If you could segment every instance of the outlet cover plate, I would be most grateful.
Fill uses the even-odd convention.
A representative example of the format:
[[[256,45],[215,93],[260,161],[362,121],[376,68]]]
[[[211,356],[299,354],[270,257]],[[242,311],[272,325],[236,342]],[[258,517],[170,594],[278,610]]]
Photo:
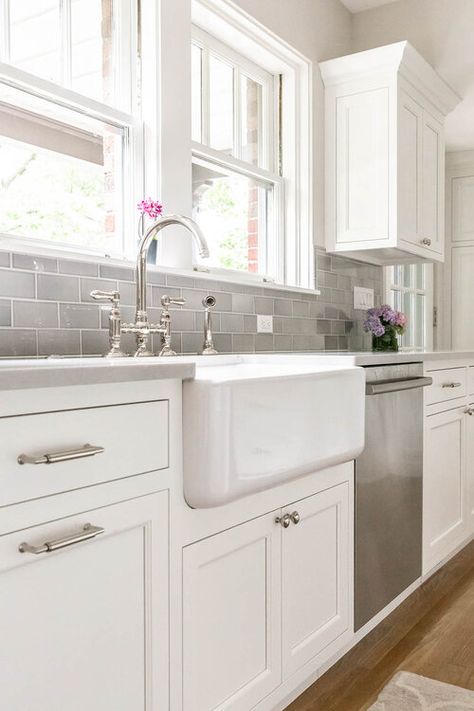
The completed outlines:
[[[354,309],[359,310],[366,310],[374,306],[374,290],[370,288],[359,287],[355,286],[354,289]]]
[[[273,333],[273,315],[257,315],[257,333]]]

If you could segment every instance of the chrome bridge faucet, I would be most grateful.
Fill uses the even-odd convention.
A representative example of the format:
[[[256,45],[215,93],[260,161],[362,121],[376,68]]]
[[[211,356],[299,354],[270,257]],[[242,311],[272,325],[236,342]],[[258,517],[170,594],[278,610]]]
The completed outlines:
[[[120,349],[120,333],[131,333],[135,335],[137,347],[134,357],[146,357],[154,355],[149,346],[150,336],[155,333],[161,334],[163,346],[158,356],[172,356],[177,354],[171,349],[171,315],[169,309],[169,305],[181,305],[185,304],[185,299],[173,299],[166,295],[161,296],[162,311],[159,324],[154,324],[149,322],[147,311],[147,258],[149,249],[154,237],[166,227],[170,225],[181,225],[189,231],[192,237],[196,241],[199,253],[203,257],[209,257],[208,243],[198,225],[191,219],[183,216],[171,214],[161,217],[151,225],[140,241],[138,252],[136,270],[136,305],[135,322],[121,324],[117,293],[96,292],[90,295],[97,300],[110,300],[114,305],[109,317],[110,343],[111,347],[108,356],[116,356],[123,355]]]

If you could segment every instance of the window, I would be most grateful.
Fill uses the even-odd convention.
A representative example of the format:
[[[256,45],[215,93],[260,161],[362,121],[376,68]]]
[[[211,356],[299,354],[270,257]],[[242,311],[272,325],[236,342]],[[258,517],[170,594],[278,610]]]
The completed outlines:
[[[191,38],[192,86],[187,87],[188,100],[192,105],[192,151],[193,159],[192,194],[195,217],[206,226],[212,254],[210,267],[194,263],[194,268],[220,269],[222,277],[250,281],[272,281],[290,286],[314,289],[313,203],[312,160],[313,95],[312,62],[255,20],[235,3],[221,0],[191,0],[193,33]],[[223,267],[234,270],[226,276]],[[183,168],[182,181],[189,179]]]
[[[410,265],[397,265],[386,268],[385,273],[387,299],[392,307],[405,313],[408,319],[407,329],[401,340],[401,350],[424,350],[432,348],[433,336],[432,316],[433,296],[433,270],[432,265],[418,263]]]
[[[278,96],[279,79],[201,30],[194,28],[192,49],[192,119],[193,157],[192,173],[193,214],[207,235],[211,255],[207,265],[258,274],[282,281],[280,233],[279,227],[284,216],[283,182],[278,173]]]
[[[122,0],[38,0],[33,3],[20,0],[0,0],[0,9],[4,22],[0,39],[0,162],[0,239],[20,239],[30,244],[119,256],[133,252],[124,241],[129,234],[134,194],[141,194],[142,188],[132,184],[136,173],[131,162],[141,159],[135,148],[136,121],[131,109],[134,103],[131,90],[135,66],[132,49],[136,38],[133,3]]]

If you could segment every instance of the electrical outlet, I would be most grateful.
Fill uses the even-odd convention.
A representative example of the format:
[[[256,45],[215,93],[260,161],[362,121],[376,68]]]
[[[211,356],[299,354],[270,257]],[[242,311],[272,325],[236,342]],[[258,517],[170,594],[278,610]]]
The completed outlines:
[[[360,287],[354,286],[354,309],[359,310],[366,310],[374,306],[374,289]]]
[[[269,315],[257,315],[257,333],[273,333],[273,316]]]

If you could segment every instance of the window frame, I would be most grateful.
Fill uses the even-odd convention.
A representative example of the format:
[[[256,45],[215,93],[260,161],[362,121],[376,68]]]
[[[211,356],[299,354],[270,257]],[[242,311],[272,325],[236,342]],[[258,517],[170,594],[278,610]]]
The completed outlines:
[[[118,42],[122,64],[122,75],[128,76],[125,91],[120,97],[129,96],[130,111],[125,111],[79,93],[68,87],[32,74],[4,61],[0,61],[0,83],[40,100],[46,101],[59,109],[67,109],[91,119],[105,123],[122,132],[122,156],[120,181],[124,207],[121,217],[121,242],[118,250],[104,253],[103,249],[94,249],[78,245],[0,233],[0,249],[20,251],[32,254],[52,252],[81,258],[85,256],[132,260],[136,255],[135,198],[144,195],[144,152],[143,129],[138,100],[139,84],[139,75],[137,59],[138,47],[138,12],[137,3],[118,0],[119,12],[115,21],[117,27],[128,27],[124,37],[119,37]],[[8,19],[8,0],[0,0],[0,17]],[[4,29],[2,47],[8,46],[8,29]],[[60,0],[63,8],[70,7],[71,0]],[[71,123],[71,131],[77,131],[76,127]],[[6,58],[3,51],[2,59]],[[69,125],[62,120],[63,125]]]
[[[404,264],[388,266],[384,268],[384,290],[387,302],[393,307],[394,306],[393,293],[398,292],[401,296],[402,304],[404,294],[424,296],[424,314],[423,345],[417,347],[415,343],[406,346],[402,345],[400,351],[413,351],[420,352],[432,350],[433,346],[433,310],[434,288],[433,264],[427,263],[422,263],[424,274],[424,287],[420,288],[416,286],[415,270],[417,264]],[[401,266],[405,268],[410,267],[410,285],[398,284],[394,277],[396,266]],[[414,329],[414,334],[416,331],[416,308],[415,312],[407,314],[408,319],[415,322]]]
[[[193,24],[210,34],[219,38],[223,43],[262,67],[273,75],[281,75],[284,87],[282,102],[279,109],[283,134],[286,138],[281,153],[282,174],[286,179],[284,191],[286,208],[282,224],[280,241],[283,253],[284,275],[276,282],[266,282],[273,286],[316,293],[314,275],[313,210],[313,166],[312,143],[313,121],[312,103],[313,91],[313,68],[311,60],[290,46],[232,2],[225,0],[190,0],[177,10],[171,8],[169,2],[161,5],[162,26],[169,29],[161,33],[161,67],[165,85],[169,86],[166,69],[175,73],[173,79],[174,107],[165,106],[165,127],[172,121],[180,126],[187,123],[188,139],[184,134],[177,137],[177,128],[171,130],[162,154],[161,171],[172,179],[162,183],[167,195],[162,199],[166,207],[191,214],[191,158],[193,147],[191,139],[191,28]],[[187,276],[196,273],[190,239],[184,239],[178,230],[168,240],[168,230],[159,247],[158,264]],[[200,265],[198,269],[235,283],[265,284],[264,277],[246,272],[223,269],[219,271]],[[184,55],[189,63],[183,69],[180,65]]]

